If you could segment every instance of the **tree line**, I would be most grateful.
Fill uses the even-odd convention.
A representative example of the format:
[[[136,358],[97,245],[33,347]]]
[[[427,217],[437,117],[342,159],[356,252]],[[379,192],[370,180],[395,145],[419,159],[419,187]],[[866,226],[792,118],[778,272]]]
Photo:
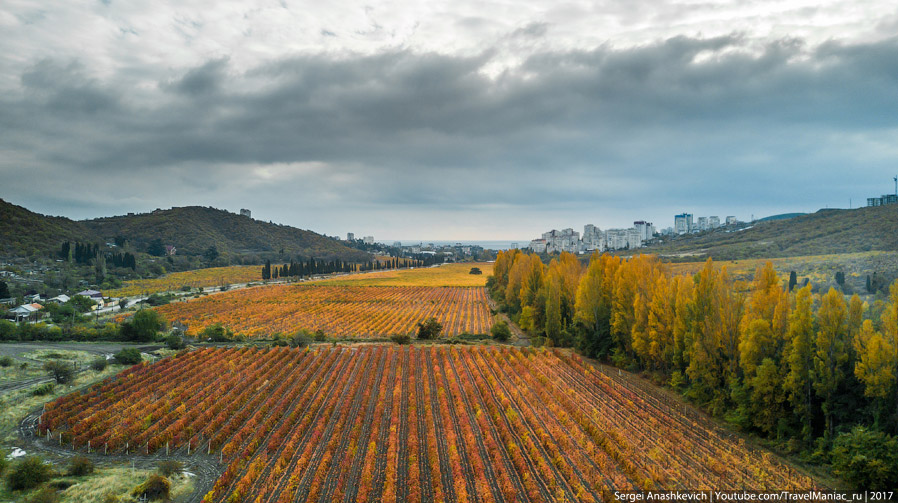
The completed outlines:
[[[614,256],[594,254],[585,269],[574,255],[563,253],[546,266],[538,256],[514,250],[499,253],[488,286],[494,299],[526,330],[549,345],[573,346],[587,356],[608,360],[621,367],[649,372],[715,415],[739,427],[772,440],[791,453],[803,453],[814,461],[829,462],[839,434],[858,426],[893,435],[898,432],[898,281],[891,286],[889,301],[863,302],[856,294],[849,299],[833,288],[823,295],[812,294],[811,284],[790,293],[769,262],[757,270],[751,284],[733,282],[725,267],[717,268],[709,258],[699,274],[674,276],[656,256],[642,255],[626,260]],[[898,479],[898,452],[885,463],[886,478]]]
[[[84,265],[89,265],[103,262],[105,268],[105,263],[110,263],[117,268],[130,268],[136,271],[136,259],[135,255],[129,252],[119,253],[106,252],[104,253],[98,243],[87,243],[64,241],[60,248],[59,255],[63,260],[77,264]]]
[[[280,267],[271,264],[271,260],[266,260],[261,272],[263,280],[293,277],[306,277],[314,275],[340,273],[361,272],[425,266],[425,260],[399,258],[394,257],[389,259],[381,261],[376,260],[363,263],[351,263],[340,260],[324,261],[311,258],[307,261],[291,262]]]

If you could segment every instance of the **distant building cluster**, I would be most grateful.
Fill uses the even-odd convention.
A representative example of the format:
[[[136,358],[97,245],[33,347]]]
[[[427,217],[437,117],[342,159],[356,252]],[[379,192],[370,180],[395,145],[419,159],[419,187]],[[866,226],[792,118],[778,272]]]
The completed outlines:
[[[589,253],[595,251],[630,249],[642,247],[644,243],[652,239],[655,233],[655,228],[651,222],[641,221],[635,221],[633,227],[625,229],[610,229],[603,231],[592,224],[585,225],[582,237],[579,232],[575,231],[571,228],[567,228],[560,231],[554,229],[542,234],[541,238],[532,240],[529,245],[529,249],[537,253],[556,253],[560,252],[581,253]]]
[[[894,194],[888,194],[877,197],[867,198],[867,206],[871,207],[889,205],[898,203],[898,195]]]
[[[718,216],[699,217],[695,221],[692,213],[683,213],[675,215],[673,227],[666,229],[664,234],[675,234],[680,235],[700,232],[712,230],[721,227],[721,222]],[[727,216],[724,224],[728,226],[737,224],[739,220],[734,216]]]

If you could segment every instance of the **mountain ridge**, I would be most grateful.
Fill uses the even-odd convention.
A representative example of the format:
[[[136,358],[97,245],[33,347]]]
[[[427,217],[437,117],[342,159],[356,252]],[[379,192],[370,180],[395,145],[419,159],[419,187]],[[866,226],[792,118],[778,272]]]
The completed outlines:
[[[136,251],[145,252],[154,240],[159,239],[165,245],[176,246],[178,255],[199,255],[212,246],[221,254],[244,256],[284,255],[360,262],[370,260],[370,255],[362,251],[349,248],[338,241],[308,230],[261,221],[212,207],[190,206],[159,209],[149,213],[139,213],[75,221],[65,217],[43,215],[0,199],[0,253],[16,256],[53,255],[65,240],[98,243],[114,242],[117,237],[126,239]]]

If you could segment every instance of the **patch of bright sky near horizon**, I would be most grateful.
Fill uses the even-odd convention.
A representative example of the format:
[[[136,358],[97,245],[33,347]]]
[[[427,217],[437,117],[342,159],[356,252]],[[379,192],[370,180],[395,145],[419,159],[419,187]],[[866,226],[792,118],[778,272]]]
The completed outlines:
[[[112,147],[106,143],[102,112],[107,99],[132,116],[146,113],[147,123],[134,119],[116,130],[124,144],[162,142],[155,126],[169,110],[214,109],[216,121],[241,116],[234,97],[274,95],[289,77],[283,62],[302,56],[330,61],[353,61],[384,54],[440,55],[477,60],[474,73],[485,79],[482,100],[550,78],[551,72],[533,61],[558,58],[559,66],[575,76],[582,61],[564,56],[593,51],[607,56],[659,45],[676,36],[703,41],[725,36],[736,40],[693,53],[690,64],[722,62],[737,52],[761,59],[774,43],[801,46],[785,59],[790,64],[809,60],[808,69],[827,65],[826,57],[814,59],[817,48],[833,43],[848,47],[891,40],[898,32],[898,6],[892,1],[674,1],[618,0],[594,2],[534,1],[303,2],[295,1],[226,2],[39,1],[5,0],[0,5],[0,94],[0,127],[16,128],[16,139],[0,140],[0,176],[8,180],[22,166],[47,177],[43,188],[12,179],[0,197],[35,211],[81,218],[196,204],[229,208],[250,207],[258,217],[331,234],[423,236],[432,239],[475,239],[535,237],[548,228],[578,227],[591,221],[602,227],[622,227],[637,219],[654,220],[659,228],[672,224],[672,212],[748,216],[794,211],[811,211],[826,205],[859,205],[862,197],[890,191],[890,178],[882,166],[895,164],[898,127],[893,120],[874,128],[842,130],[830,124],[808,139],[792,119],[757,148],[732,153],[733,171],[721,174],[712,161],[732,140],[705,141],[720,130],[712,124],[687,142],[650,120],[627,126],[632,134],[597,152],[592,144],[603,134],[564,115],[541,127],[546,149],[534,146],[529,158],[550,159],[518,172],[509,167],[528,164],[517,155],[528,133],[477,137],[457,146],[449,127],[434,126],[398,127],[391,140],[416,144],[424,134],[428,153],[439,152],[439,160],[419,152],[389,155],[374,148],[344,157],[335,153],[343,145],[319,154],[311,147],[270,157],[246,150],[225,159],[194,152],[218,147],[198,139],[161,161],[142,153],[126,163],[134,179],[99,161]],[[781,186],[760,201],[703,200],[695,194],[725,190],[754,169],[777,176],[794,163],[796,174],[783,185],[818,182],[827,188],[807,187],[820,196],[784,200]],[[669,198],[656,203],[622,207],[618,193],[655,194],[671,186],[637,138],[659,145],[677,145],[674,168],[691,170],[695,159],[708,158],[707,165],[695,167],[696,185],[677,188]],[[220,73],[198,74],[197,86],[226,89],[232,102],[209,106],[202,95],[174,99],[168,90],[186,82],[191,70],[217,67]],[[520,189],[507,200],[492,201],[490,190],[454,205],[453,197],[466,186],[444,181],[449,173],[494,186],[506,181]],[[426,201],[397,194],[369,199],[354,186],[368,175],[407,181],[409,190],[425,192]],[[853,185],[838,177],[838,165],[814,170],[821,156],[857,160],[862,154],[870,157],[870,184]],[[51,107],[58,83],[43,82],[54,75],[79,85],[78,110],[53,115]],[[317,175],[322,183],[306,200],[274,188],[278,182],[298,180]],[[58,134],[49,127],[30,125],[26,118],[40,112],[85,126]],[[561,184],[542,199],[540,175],[557,169]],[[453,150],[473,149],[484,157],[451,159]],[[793,131],[796,143],[781,147],[776,140]],[[184,130],[200,136],[205,125],[192,123]],[[366,124],[359,141],[382,128]],[[735,112],[726,117],[728,126],[738,123],[742,116]],[[359,93],[370,93],[363,78],[359,77]],[[654,112],[628,109],[627,117]],[[576,100],[557,107],[577,110]],[[745,128],[748,143],[758,129]],[[539,117],[518,119],[539,126]],[[590,164],[605,155],[601,170]],[[815,146],[796,153],[802,141]],[[581,191],[573,202],[564,194]],[[325,203],[335,211],[316,212]]]

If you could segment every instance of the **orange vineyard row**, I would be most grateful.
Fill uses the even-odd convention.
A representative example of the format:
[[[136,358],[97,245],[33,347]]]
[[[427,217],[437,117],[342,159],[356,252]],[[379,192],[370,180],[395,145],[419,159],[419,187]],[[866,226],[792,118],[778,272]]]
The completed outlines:
[[[693,419],[655,390],[630,384],[579,359],[556,352],[487,347],[400,347],[379,345],[353,348],[300,349],[206,349],[181,354],[152,365],[138,365],[85,391],[73,393],[48,404],[39,424],[40,434],[75,446],[146,455],[163,448],[194,456],[213,455],[221,460],[223,472],[203,502],[386,501],[510,502],[515,501],[610,501],[615,490],[804,489],[815,487],[813,481],[701,420]]]
[[[290,334],[300,329],[324,331],[327,335],[339,337],[385,337],[396,334],[413,334],[417,323],[434,316],[442,325],[444,335],[452,336],[464,333],[484,334],[490,332],[491,320],[485,288],[377,287],[306,285],[282,285],[228,292],[196,300],[165,305],[157,309],[171,321],[177,321],[187,325],[189,335],[197,335],[209,324],[220,323],[247,337],[267,337],[276,333]]]

